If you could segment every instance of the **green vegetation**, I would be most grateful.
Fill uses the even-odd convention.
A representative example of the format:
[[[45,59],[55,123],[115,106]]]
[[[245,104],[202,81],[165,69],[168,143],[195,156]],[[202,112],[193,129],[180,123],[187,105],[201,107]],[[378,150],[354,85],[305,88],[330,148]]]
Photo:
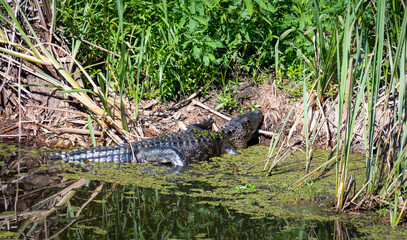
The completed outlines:
[[[217,94],[217,99],[220,104],[215,107],[216,110],[223,109],[228,111],[232,111],[238,108],[238,103],[236,99],[236,98],[233,97],[233,93],[230,92],[234,90],[230,90],[230,88],[226,87],[223,91],[222,93]]]
[[[220,86],[224,89],[231,82],[240,82],[239,78],[246,75],[255,80],[264,72],[274,73],[280,78],[300,82],[302,73],[297,58],[303,54],[309,58],[313,57],[312,37],[304,34],[312,24],[312,13],[308,2],[300,0],[288,1],[239,0],[235,1],[230,0],[214,1],[209,0],[171,1],[67,1],[61,6],[59,19],[65,32],[78,38],[86,40],[122,57],[118,58],[90,45],[83,44],[73,37],[74,46],[81,49],[77,57],[84,60],[89,65],[98,64],[99,69],[94,73],[105,75],[106,81],[117,75],[115,86],[120,87],[122,71],[138,74],[126,76],[126,91],[135,93],[134,97],[159,97],[164,100],[168,98],[175,98],[182,94],[194,92],[201,87]],[[345,8],[339,4],[333,5],[328,1],[325,13],[334,16]],[[333,28],[333,24],[328,24],[327,28]],[[105,70],[114,70],[110,74]],[[100,61],[106,61],[101,66]]]
[[[240,194],[254,192],[256,191],[255,185],[253,184],[248,184],[246,185],[237,185],[234,190],[236,192]]]
[[[304,169],[297,167],[306,163],[305,155],[300,152],[293,153],[275,170],[271,176],[265,176],[263,166],[256,163],[267,158],[268,148],[264,146],[253,146],[241,151],[242,155],[231,155],[227,154],[220,157],[213,158],[210,162],[201,162],[190,164],[188,168],[175,175],[171,173],[171,169],[166,166],[153,167],[149,164],[139,164],[135,167],[130,164],[122,164],[119,170],[114,163],[98,163],[92,172],[84,172],[80,166],[72,167],[62,164],[63,168],[69,170],[63,176],[69,179],[75,179],[82,178],[104,182],[114,182],[123,186],[132,185],[157,189],[164,193],[172,193],[176,190],[176,194],[212,198],[209,204],[227,206],[243,213],[258,217],[266,217],[270,212],[280,217],[285,215],[277,215],[285,209],[278,209],[279,202],[302,203],[313,200],[326,205],[325,199],[332,200],[335,196],[335,172],[332,164],[324,168],[316,170],[316,172],[308,182],[304,183],[304,188],[290,191],[291,186],[305,174]],[[352,155],[351,158],[353,162],[349,168],[349,173],[354,176],[357,181],[356,187],[360,188],[363,184],[363,172],[364,158],[360,155]],[[321,166],[331,154],[327,151],[318,150],[314,154],[314,163]],[[255,200],[258,204],[251,206],[245,206]],[[60,168],[61,164],[56,164],[56,169]],[[230,173],[238,168],[239,172]]]
[[[334,233],[334,222],[332,217],[326,215],[324,220],[317,220],[289,217],[252,218],[228,207],[204,203],[209,198],[199,197],[190,197],[186,195],[178,194],[176,188],[168,194],[155,189],[144,188],[133,185],[112,187],[112,183],[106,183],[99,193],[96,199],[89,204],[85,211],[81,214],[81,218],[72,218],[83,203],[83,198],[76,196],[70,200],[72,207],[59,216],[58,225],[50,232],[61,239],[81,238],[91,236],[95,238],[106,238],[119,237],[135,239],[159,239],[163,238],[182,239],[219,238],[240,238],[265,239],[271,237],[281,239],[292,239],[297,237],[301,239],[309,235],[321,239],[326,239]],[[89,196],[96,185],[93,180],[89,185],[81,191],[83,196]],[[299,208],[290,210],[298,212],[297,214],[309,212],[309,208],[303,209]],[[70,222],[75,222],[62,232],[58,231]]]
[[[326,20],[335,26],[334,31],[327,31],[323,25],[324,19],[320,12],[321,8],[315,0],[314,14],[316,21],[317,31],[315,52],[318,53],[316,61],[317,95],[321,100],[327,94],[333,79],[338,79],[337,99],[339,106],[337,122],[337,129],[344,129],[336,134],[337,141],[336,150],[337,192],[336,207],[339,212],[348,206],[348,194],[353,182],[352,177],[348,174],[349,156],[351,147],[355,134],[354,130],[359,116],[365,124],[364,135],[366,155],[366,184],[362,189],[366,194],[377,196],[376,200],[381,204],[385,201],[391,209],[390,216],[390,221],[393,226],[399,224],[402,215],[406,207],[405,203],[400,205],[398,200],[407,198],[405,187],[407,160],[407,134],[404,130],[407,126],[405,105],[407,101],[406,90],[406,55],[407,41],[406,37],[407,19],[407,11],[400,2],[388,2],[381,0],[374,5],[370,2],[364,1],[351,1],[347,3],[345,14]],[[304,115],[307,116],[307,109],[310,103],[311,91],[307,92],[305,81],[309,78],[304,76]],[[308,116],[304,118],[306,135],[307,157],[313,152],[309,148]],[[389,112],[391,121],[383,123],[382,117],[377,114],[379,108],[381,112]],[[310,166],[307,160],[306,169]],[[326,120],[321,122],[321,128]]]

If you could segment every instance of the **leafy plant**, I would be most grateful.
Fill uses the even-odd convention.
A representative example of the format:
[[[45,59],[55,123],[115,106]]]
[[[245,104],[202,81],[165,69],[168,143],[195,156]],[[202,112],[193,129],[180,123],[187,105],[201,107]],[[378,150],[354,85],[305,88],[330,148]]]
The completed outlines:
[[[249,184],[245,185],[239,185],[235,187],[234,191],[240,194],[247,193],[255,192],[256,190],[255,185],[253,184]]]
[[[217,99],[220,103],[214,108],[217,110],[219,109],[223,109],[230,112],[238,108],[238,104],[236,100],[230,92],[224,92],[226,93],[217,94]]]
[[[260,109],[261,106],[257,104],[252,101],[250,105],[250,110],[252,111]]]
[[[294,43],[309,58],[313,52],[312,44],[305,39],[303,33],[306,29],[306,25],[312,21],[312,12],[303,0],[286,1],[278,0],[265,1],[261,0],[250,1],[238,0],[205,1],[197,0],[186,1],[182,0],[168,2],[164,0],[140,1],[93,1],[89,2],[68,0],[61,7],[60,21],[64,30],[72,35],[75,48],[82,48],[77,57],[90,65],[104,62],[109,65],[103,69],[100,64],[95,67],[108,79],[109,84],[121,84],[112,78],[119,76],[126,77],[127,84],[122,85],[136,99],[140,96],[148,97],[175,98],[180,94],[193,92],[209,83],[225,87],[241,74],[255,75],[259,72],[272,69],[290,69],[284,66],[289,65],[298,57],[297,49],[290,44]],[[82,44],[77,38],[86,40],[96,45]],[[294,76],[291,69],[289,79]],[[121,74],[124,69],[129,75]],[[278,48],[272,48],[277,42]]]

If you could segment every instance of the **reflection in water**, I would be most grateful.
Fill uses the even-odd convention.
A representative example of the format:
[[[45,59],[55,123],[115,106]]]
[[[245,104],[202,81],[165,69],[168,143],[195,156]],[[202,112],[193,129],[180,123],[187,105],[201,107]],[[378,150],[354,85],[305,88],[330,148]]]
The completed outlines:
[[[182,239],[201,238],[226,239],[230,238],[239,239],[306,239],[310,238],[325,239],[332,239],[339,232],[335,232],[335,221],[326,222],[308,221],[297,219],[278,219],[274,218],[252,219],[247,215],[238,213],[225,207],[201,204],[202,198],[185,196],[174,194],[161,194],[158,190],[131,186],[124,186],[113,184],[105,184],[96,198],[87,206],[87,210],[82,212],[81,216],[68,228],[59,235],[63,239],[69,238],[86,237],[101,235],[111,238],[152,239],[178,238]],[[94,189],[96,182],[91,182],[89,186],[81,190],[71,202],[71,207],[67,213],[66,219],[72,220],[69,216],[74,215],[76,210],[91,193],[90,189]],[[64,219],[60,218],[61,223],[54,226],[55,230],[63,228]],[[343,234],[340,239],[346,239]]]

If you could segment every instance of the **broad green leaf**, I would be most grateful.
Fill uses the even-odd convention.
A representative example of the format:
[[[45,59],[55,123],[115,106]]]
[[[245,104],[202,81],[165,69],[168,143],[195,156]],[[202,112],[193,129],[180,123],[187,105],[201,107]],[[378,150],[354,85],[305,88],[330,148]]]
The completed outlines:
[[[193,18],[199,22],[200,23],[206,26],[208,25],[208,21],[202,17],[196,16],[192,16],[192,18]]]
[[[210,60],[210,59],[208,55],[204,55],[203,60],[205,66],[209,66]]]
[[[215,41],[211,38],[209,38],[211,37],[207,38],[205,42],[206,44],[207,45],[214,49],[221,48],[225,46],[219,41]]]
[[[195,0],[192,0],[190,5],[189,8],[191,14],[194,15],[196,14]]]
[[[214,55],[210,53],[208,55],[211,61],[215,61],[216,59]]]
[[[248,13],[251,17],[253,13],[253,5],[252,0],[245,0],[244,3],[245,1],[246,8],[248,12]]]
[[[191,31],[195,31],[195,29],[199,26],[199,22],[191,18],[190,17],[188,27],[190,30]]]
[[[196,46],[194,46],[193,51],[193,56],[195,59],[199,59],[201,57],[202,49]]]

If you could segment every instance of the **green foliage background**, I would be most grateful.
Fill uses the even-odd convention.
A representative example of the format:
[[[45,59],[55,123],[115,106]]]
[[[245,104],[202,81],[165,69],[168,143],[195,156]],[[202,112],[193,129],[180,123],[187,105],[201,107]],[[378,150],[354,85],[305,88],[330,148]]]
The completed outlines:
[[[126,54],[135,71],[140,70],[141,94],[145,97],[175,98],[180,95],[196,91],[199,87],[208,85],[225,87],[229,82],[238,82],[241,75],[258,80],[259,72],[279,75],[281,79],[296,81],[296,76],[302,75],[297,48],[308,57],[312,57],[315,51],[311,40],[312,36],[305,36],[304,32],[313,24],[312,2],[300,0],[287,1],[277,0],[215,0],[141,1],[112,1],[102,0],[89,2],[69,0],[61,6],[60,21],[67,32],[121,55]],[[89,45],[82,44],[79,57],[90,65],[108,59],[107,53],[100,51]],[[332,1],[319,3],[327,14],[333,16],[342,11],[346,5]],[[280,40],[278,46],[279,55],[276,59],[275,47],[280,35],[292,28],[288,36]],[[143,53],[141,65],[137,62],[141,53]],[[277,63],[281,73],[274,72]],[[118,7],[122,8],[123,14],[122,19]],[[123,31],[119,30],[121,21],[123,25]],[[144,41],[144,50],[140,41]],[[121,70],[113,67],[116,72]],[[116,57],[113,61],[119,61]]]

